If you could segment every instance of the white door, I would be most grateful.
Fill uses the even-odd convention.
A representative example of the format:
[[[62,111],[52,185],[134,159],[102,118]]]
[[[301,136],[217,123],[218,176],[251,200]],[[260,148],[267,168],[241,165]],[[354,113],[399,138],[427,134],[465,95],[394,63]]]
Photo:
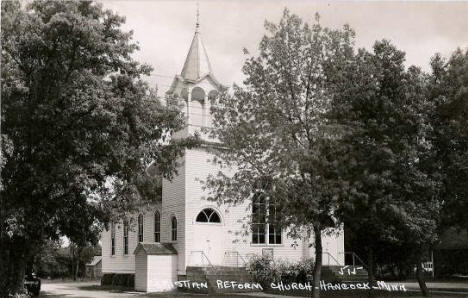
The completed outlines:
[[[221,224],[203,223],[194,223],[194,251],[192,254],[192,261],[194,265],[208,265],[208,261],[213,265],[222,265],[224,256],[225,249],[224,244],[225,239],[223,231],[223,227]],[[203,251],[203,255],[202,253],[196,251]]]

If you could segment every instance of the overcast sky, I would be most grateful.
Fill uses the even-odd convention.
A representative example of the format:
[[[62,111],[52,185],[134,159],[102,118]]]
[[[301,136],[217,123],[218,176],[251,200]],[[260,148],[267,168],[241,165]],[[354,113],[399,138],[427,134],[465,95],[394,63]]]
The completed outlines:
[[[430,57],[437,52],[448,55],[458,47],[468,48],[468,2],[368,2],[287,1],[250,1],[246,0],[230,1],[212,1],[199,1],[200,17],[200,31],[215,75],[222,84],[230,86],[235,82],[240,83],[242,79],[241,69],[244,58],[241,50],[246,47],[251,54],[255,54],[261,37],[265,34],[264,20],[278,22],[285,7],[302,18],[306,22],[313,23],[315,11],[321,15],[321,23],[326,26],[336,28],[348,23],[356,32],[356,46],[371,48],[374,41],[385,38],[390,40],[401,50],[406,51],[407,65],[415,64],[428,71]],[[154,67],[154,75],[149,79],[152,86],[158,84],[160,91],[165,92],[175,74],[180,73],[194,33],[196,18],[196,1],[102,1],[104,6],[126,17],[125,30],[134,30],[134,40],[139,42],[141,49],[135,56],[138,61],[150,64]]]

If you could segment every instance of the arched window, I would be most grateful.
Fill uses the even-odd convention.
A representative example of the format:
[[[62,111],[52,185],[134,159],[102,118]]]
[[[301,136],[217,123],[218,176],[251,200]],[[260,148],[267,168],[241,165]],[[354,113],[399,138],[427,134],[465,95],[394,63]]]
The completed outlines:
[[[171,222],[171,240],[173,241],[177,241],[177,221],[176,217],[172,217]]]
[[[208,94],[208,98],[213,101],[217,98],[219,93],[218,92],[217,90],[211,90]]]
[[[154,216],[154,242],[160,242],[160,215],[159,211],[155,211]]]
[[[198,87],[194,87],[191,92],[191,99],[192,101],[197,100],[195,101],[203,102],[205,99],[205,92],[202,88]]]
[[[211,208],[207,208],[205,209],[204,209],[198,214],[196,218],[196,222],[211,223],[220,223],[221,221],[219,214],[213,209]]]
[[[143,232],[143,216],[141,213],[138,217],[138,242],[143,242],[144,237]]]

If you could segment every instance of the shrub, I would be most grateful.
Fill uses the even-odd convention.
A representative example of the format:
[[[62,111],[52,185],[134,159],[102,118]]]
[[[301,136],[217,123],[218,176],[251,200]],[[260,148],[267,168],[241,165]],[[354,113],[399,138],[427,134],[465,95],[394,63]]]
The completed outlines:
[[[123,274],[111,273],[107,273],[102,276],[101,281],[101,285],[107,285],[120,286],[130,288],[134,288],[134,274]]]
[[[313,272],[314,263],[312,259],[294,263],[291,263],[280,260],[274,260],[268,256],[256,256],[251,259],[248,265],[248,269],[251,273],[255,281],[260,283],[264,288],[268,288],[272,282],[278,283],[276,282],[282,281],[286,283],[295,282],[300,282],[304,283],[308,281]]]
[[[103,274],[103,275],[101,279],[101,285],[112,285],[113,276],[116,274],[110,273],[107,273]]]

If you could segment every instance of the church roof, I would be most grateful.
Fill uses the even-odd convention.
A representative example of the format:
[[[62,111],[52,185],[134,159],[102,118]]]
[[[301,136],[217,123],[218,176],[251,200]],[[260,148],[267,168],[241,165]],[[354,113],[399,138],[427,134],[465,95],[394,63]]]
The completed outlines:
[[[200,34],[197,29],[195,33],[187,56],[181,73],[181,76],[185,79],[193,81],[197,81],[206,76],[212,73],[211,67],[206,50],[202,41]]]
[[[183,67],[180,75],[176,75],[169,88],[166,94],[173,94],[175,90],[177,90],[179,85],[195,84],[205,79],[209,79],[214,84],[218,90],[223,90],[228,88],[221,84],[215,77],[212,71],[211,65],[199,31],[198,12],[197,10],[197,20],[195,33],[193,38]]]

